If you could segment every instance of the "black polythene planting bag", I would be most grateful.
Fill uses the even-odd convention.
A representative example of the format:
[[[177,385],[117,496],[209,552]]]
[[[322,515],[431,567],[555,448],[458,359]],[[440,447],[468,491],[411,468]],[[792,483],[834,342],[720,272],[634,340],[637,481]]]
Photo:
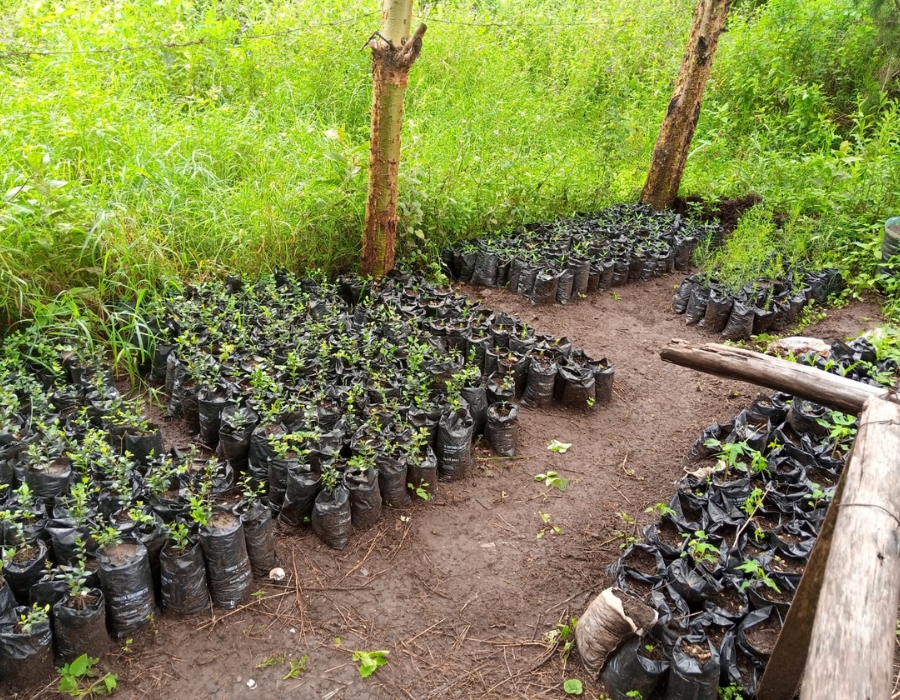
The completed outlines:
[[[316,498],[312,514],[312,527],[321,540],[328,546],[338,550],[345,548],[352,534],[351,511],[349,501],[349,493],[346,487],[340,483],[334,490],[323,489]]]
[[[445,480],[457,480],[463,478],[472,460],[472,443],[474,427],[474,423],[467,408],[463,407],[457,410],[449,410],[443,414],[438,424],[437,451],[440,479]]]
[[[37,539],[32,546],[36,551],[28,560],[20,563],[12,560],[7,563],[3,571],[3,577],[18,601],[22,604],[27,604],[29,600],[28,594],[30,588],[40,580],[43,576],[48,556],[48,550],[43,540]]]
[[[694,287],[687,305],[685,316],[685,321],[686,325],[690,326],[698,324],[704,317],[706,312],[709,298],[709,289],[698,282]]]
[[[80,607],[76,607],[74,599],[67,595],[53,606],[54,637],[58,654],[62,661],[69,662],[83,654],[95,657],[99,657],[109,649],[109,639],[106,627],[105,601],[101,590],[93,589],[86,592]]]
[[[628,694],[638,690],[642,698],[650,698],[652,694],[668,674],[670,663],[666,660],[653,660],[641,654],[645,640],[633,635],[608,659],[601,673],[601,679],[605,685],[611,700],[629,700],[634,696]]]
[[[741,301],[735,300],[728,322],[722,334],[725,339],[732,340],[736,340],[749,339],[752,333],[755,314],[753,307],[749,306]]]
[[[527,380],[523,396],[523,404],[532,407],[543,407],[551,405],[553,401],[558,364],[548,358],[540,358],[532,357],[529,362]]]
[[[407,488],[407,466],[405,460],[391,455],[383,454],[376,457],[376,462],[379,486],[382,500],[385,505],[395,508],[401,508],[409,505],[409,494]]]
[[[699,634],[679,638],[672,649],[671,666],[665,700],[717,700],[720,672],[719,652],[707,639],[705,635]],[[703,652],[703,656],[709,656],[703,661],[684,651],[683,644],[689,645]]]
[[[733,296],[726,291],[716,289],[711,289],[705,314],[701,324],[705,329],[713,333],[721,333],[727,325],[734,301]]]
[[[515,456],[518,432],[518,406],[504,402],[492,404],[489,408],[487,414],[487,427],[485,433],[486,439],[496,454],[509,457]]]
[[[241,516],[248,555],[254,577],[265,578],[275,566],[275,541],[271,509],[264,503],[257,501],[245,512]]]
[[[428,494],[433,494],[435,490],[438,477],[438,465],[436,456],[431,446],[426,444],[424,457],[418,456],[411,457],[408,461],[407,468],[407,473],[408,485],[411,484],[414,491],[420,488],[424,489]]]
[[[147,623],[157,612],[154,590],[147,548],[138,542],[111,545],[98,549],[97,554],[101,585],[106,602],[109,627],[114,636],[123,637],[131,636]]]
[[[382,499],[379,485],[378,470],[371,468],[363,470],[349,470],[345,472],[344,483],[349,492],[349,498],[352,524],[356,529],[363,530],[375,525],[382,518]]]
[[[196,541],[181,551],[170,545],[163,549],[160,557],[162,605],[164,611],[183,615],[197,614],[208,611],[210,607],[205,561],[200,543]]]
[[[211,516],[209,525],[200,528],[200,540],[206,561],[208,580],[214,605],[219,608],[228,609],[236,608],[249,594],[252,583],[252,569],[247,551],[242,521],[232,513],[227,511],[218,511]]]
[[[593,408],[596,401],[596,392],[594,375],[590,368],[568,367],[560,366],[557,378],[558,393],[560,402],[567,408],[585,411]]]
[[[696,277],[692,276],[682,281],[673,298],[673,309],[674,313],[679,314],[685,313],[696,281]]]
[[[311,471],[307,465],[300,464],[289,469],[287,487],[285,499],[279,518],[283,522],[295,526],[300,526],[311,518],[315,501],[318,494],[322,489],[321,475]]]
[[[15,622],[0,627],[0,679],[7,682],[27,682],[32,679],[46,680],[53,668],[52,634],[49,619],[34,625],[30,633],[24,633],[18,630],[18,626]],[[29,612],[30,608],[23,606],[15,609],[16,620]]]

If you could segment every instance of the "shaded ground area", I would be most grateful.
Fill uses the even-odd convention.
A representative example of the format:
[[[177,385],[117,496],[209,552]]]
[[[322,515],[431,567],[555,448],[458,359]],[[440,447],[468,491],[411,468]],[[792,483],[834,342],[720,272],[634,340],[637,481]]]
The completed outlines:
[[[670,498],[686,451],[704,426],[732,417],[757,393],[753,387],[661,363],[657,352],[673,337],[700,342],[717,340],[670,312],[671,297],[680,275],[622,288],[565,306],[533,308],[520,297],[497,290],[461,288],[491,308],[518,314],[540,332],[565,335],[591,355],[609,357],[617,369],[614,403],[588,415],[558,409],[521,411],[520,457],[502,461],[482,451],[465,481],[440,485],[436,501],[389,513],[376,528],[356,535],[344,552],[331,551],[309,532],[281,530],[277,552],[287,577],[280,583],[258,581],[259,597],[234,612],[181,620],[166,616],[124,650],[103,660],[106,667],[120,674],[119,698],[173,697],[194,699],[269,698],[563,698],[562,681],[573,676],[585,682],[585,697],[596,697],[601,687],[587,678],[574,653],[565,665],[558,650],[549,654],[543,637],[561,621],[581,614],[590,598],[610,582],[604,570],[618,556],[623,540],[650,518],[643,509]],[[828,339],[854,337],[879,322],[877,304],[857,301],[804,332]],[[389,650],[389,663],[367,679],[361,679],[352,658],[353,650]],[[533,477],[551,469],[572,480],[565,493],[546,488]],[[183,447],[191,437],[176,424],[168,424],[167,439]],[[307,670],[288,680],[289,659],[306,657]],[[546,446],[554,438],[573,445],[565,454],[551,453]],[[544,524],[541,512],[562,531],[537,537]],[[12,696],[18,698],[57,697],[47,689]]]

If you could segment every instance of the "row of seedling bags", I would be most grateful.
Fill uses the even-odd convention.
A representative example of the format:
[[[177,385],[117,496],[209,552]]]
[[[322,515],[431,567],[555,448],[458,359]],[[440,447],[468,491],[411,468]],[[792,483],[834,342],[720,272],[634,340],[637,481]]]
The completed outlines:
[[[710,238],[715,242],[721,240],[723,233],[718,225],[701,224],[671,212],[658,212],[644,205],[615,205],[595,215],[584,215],[547,224],[523,227],[508,235],[460,242],[443,250],[442,259],[445,270],[456,279],[479,286],[505,287],[529,299],[534,304],[565,303],[597,292],[680,270],[687,270],[694,252],[700,243]]]
[[[596,598],[577,623],[576,638],[581,656],[590,672],[599,673],[611,700],[705,700],[753,698],[820,529],[855,433],[855,419],[818,405],[780,393],[757,400],[727,424],[709,426],[691,449],[687,462],[691,471],[680,483],[672,501],[652,507],[658,518],[643,529],[644,540],[633,542],[609,571],[617,584]],[[872,347],[860,339],[848,345],[837,342],[831,352],[836,373],[867,362],[869,380],[890,367],[878,362]]]
[[[485,309],[462,296],[399,272],[374,286],[359,289],[356,280],[343,280],[337,289],[285,276],[264,294],[254,290],[204,287],[195,291],[191,305],[180,299],[169,302],[169,321],[173,328],[155,356],[151,378],[163,379],[179,414],[199,431],[198,441],[267,487],[269,504],[284,521],[296,525],[312,521],[317,532],[330,546],[345,547],[353,527],[366,527],[379,520],[382,504],[405,507],[411,496],[431,497],[437,481],[462,478],[472,461],[474,440],[482,434],[496,453],[511,457],[515,451],[518,415],[517,398],[531,406],[545,407],[556,401],[585,411],[611,401],[614,370],[606,360],[594,360],[565,339],[539,335],[517,318]],[[246,349],[229,316],[235,306],[247,309],[266,322]],[[292,376],[288,368],[299,346],[297,326],[303,324],[310,335],[305,356],[298,358],[304,372]],[[220,324],[218,345],[229,344],[229,359],[221,362],[200,333]],[[273,334],[273,318],[290,315],[290,346]],[[312,517],[313,504],[327,505],[333,514],[321,528]],[[322,362],[321,347],[327,337],[329,357],[338,349],[345,355],[339,366]],[[217,368],[214,384],[196,370],[212,364]],[[286,398],[308,400],[307,407],[289,405]],[[382,385],[373,387],[372,377],[381,374]],[[273,407],[283,400],[284,411],[274,412]]]
[[[756,335],[787,330],[794,325],[803,309],[811,303],[824,307],[830,298],[843,291],[844,285],[841,273],[836,268],[827,270],[799,272],[787,271],[779,280],[764,279],[745,285],[736,292],[713,280],[709,280],[700,275],[691,275],[681,283],[673,299],[673,309],[676,314],[684,314],[686,325],[697,325],[712,333],[720,334],[728,340],[744,340]]]

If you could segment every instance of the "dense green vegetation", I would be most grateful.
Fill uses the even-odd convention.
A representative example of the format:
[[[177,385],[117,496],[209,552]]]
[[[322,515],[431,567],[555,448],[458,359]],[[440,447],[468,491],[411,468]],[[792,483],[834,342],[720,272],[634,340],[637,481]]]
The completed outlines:
[[[7,321],[35,311],[40,318],[96,311],[104,300],[129,297],[173,277],[217,275],[225,269],[254,274],[278,264],[336,272],[356,265],[365,195],[370,86],[365,38],[379,25],[375,0],[74,0],[65,3],[8,0],[0,33],[0,206],[0,313]],[[413,70],[408,98],[401,186],[402,255],[421,266],[448,240],[637,198],[682,51],[694,0],[606,0],[443,0],[417,4],[429,25],[422,57]],[[860,285],[870,284],[880,223],[900,208],[900,59],[888,53],[884,2],[876,16],[856,0],[771,0],[738,3],[721,45],[681,192],[712,199],[758,192],[765,202],[743,220],[733,240],[705,263],[736,278],[772,264],[772,257],[744,254],[756,245],[773,246],[786,259],[807,259],[855,270]]]

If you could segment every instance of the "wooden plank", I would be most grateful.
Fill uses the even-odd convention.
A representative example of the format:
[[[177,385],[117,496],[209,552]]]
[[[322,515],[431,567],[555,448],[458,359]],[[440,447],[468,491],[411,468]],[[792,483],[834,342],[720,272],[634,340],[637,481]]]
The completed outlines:
[[[833,498],[787,615],[782,629],[757,689],[757,700],[792,700],[796,697],[807,661],[810,642],[826,568],[832,544],[839,503],[842,499],[844,483],[843,471]],[[852,448],[846,462],[851,461],[853,453]]]
[[[897,611],[900,598],[900,462],[900,404],[870,398],[865,405],[851,458],[845,467],[842,501],[838,506],[832,542],[818,603],[800,700],[836,698],[843,700],[886,700],[891,697]]]
[[[866,400],[872,397],[884,397],[888,392],[884,389],[864,384],[805,365],[776,358],[740,348],[711,343],[700,345],[691,344],[681,340],[674,340],[659,354],[664,361],[722,377],[738,380],[789,393],[796,396],[855,415],[860,413]]]

